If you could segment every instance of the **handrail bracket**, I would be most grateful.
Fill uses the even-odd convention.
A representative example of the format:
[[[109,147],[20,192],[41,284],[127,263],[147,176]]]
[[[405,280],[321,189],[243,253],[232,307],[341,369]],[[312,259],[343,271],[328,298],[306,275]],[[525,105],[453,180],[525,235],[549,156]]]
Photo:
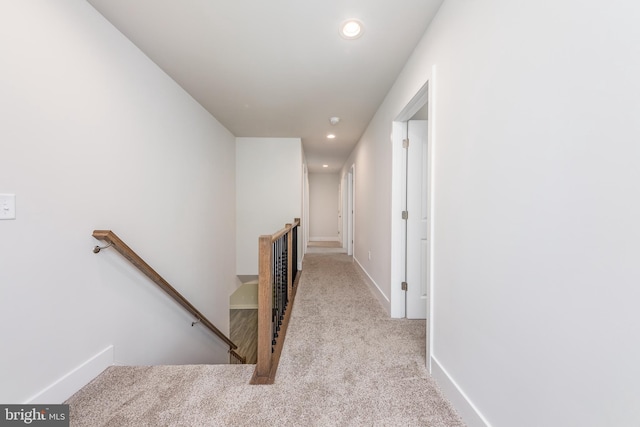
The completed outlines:
[[[112,246],[113,244],[111,241],[108,245],[104,246],[95,246],[93,250],[93,253],[97,254],[98,253],[103,249],[106,249]]]

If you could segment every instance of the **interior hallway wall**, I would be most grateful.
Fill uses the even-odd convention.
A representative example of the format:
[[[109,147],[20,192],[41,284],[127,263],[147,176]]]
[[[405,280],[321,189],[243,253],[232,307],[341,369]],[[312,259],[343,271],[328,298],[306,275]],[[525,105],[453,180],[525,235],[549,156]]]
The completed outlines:
[[[96,255],[91,250],[99,242],[90,236],[94,229],[112,229],[224,332],[228,332],[228,298],[235,284],[235,137],[85,1],[20,0],[0,3],[0,193],[16,193],[17,219],[0,222],[0,326],[3,345],[0,354],[0,402],[22,404],[58,380],[99,354],[101,363],[138,364],[223,363],[228,360],[227,347],[200,326],[190,327],[194,319],[112,249],[107,249]],[[49,404],[65,399],[70,387],[81,386],[73,374],[42,398]],[[100,353],[113,344],[112,353]]]
[[[301,218],[303,199],[303,179],[304,157],[300,138],[256,138],[238,137],[236,141],[236,184],[237,218],[236,232],[237,246],[237,275],[258,275],[258,236],[275,233],[296,218]],[[300,247],[303,239],[299,239]]]
[[[314,241],[339,241],[338,228],[338,223],[340,176],[338,173],[310,173],[309,178],[310,210],[309,228],[310,232],[310,240]]]
[[[630,426],[640,424],[640,408],[635,404],[640,392],[640,346],[636,338],[640,335],[640,266],[639,189],[640,129],[637,118],[640,113],[640,3],[617,0],[605,3],[570,0],[531,2],[446,0],[346,164],[356,163],[356,257],[385,293],[390,287],[390,231],[391,123],[428,79],[433,79],[434,185],[434,211],[433,356],[434,374],[470,425],[516,426]],[[371,247],[374,258],[368,262],[366,252]]]

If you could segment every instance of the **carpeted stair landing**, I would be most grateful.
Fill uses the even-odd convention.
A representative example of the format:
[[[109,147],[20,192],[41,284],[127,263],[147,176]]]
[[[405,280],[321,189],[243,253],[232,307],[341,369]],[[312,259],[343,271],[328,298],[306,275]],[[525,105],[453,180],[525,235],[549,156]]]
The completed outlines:
[[[203,365],[136,367],[111,367],[70,399],[72,426],[316,426],[429,426],[456,427],[464,424],[443,396],[425,369],[425,321],[389,319],[354,267],[351,258],[343,254],[307,254],[275,384],[268,386],[248,385],[255,365]]]

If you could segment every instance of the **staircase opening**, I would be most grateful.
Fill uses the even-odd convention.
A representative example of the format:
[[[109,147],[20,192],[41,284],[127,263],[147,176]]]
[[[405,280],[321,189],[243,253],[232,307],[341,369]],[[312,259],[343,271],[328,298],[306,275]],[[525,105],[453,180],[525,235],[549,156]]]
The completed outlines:
[[[249,276],[238,276],[239,281],[243,284],[230,296],[230,308],[229,312],[230,320],[230,338],[238,347],[238,353],[244,355],[248,364],[255,364],[257,360],[257,341],[258,319],[258,276]]]

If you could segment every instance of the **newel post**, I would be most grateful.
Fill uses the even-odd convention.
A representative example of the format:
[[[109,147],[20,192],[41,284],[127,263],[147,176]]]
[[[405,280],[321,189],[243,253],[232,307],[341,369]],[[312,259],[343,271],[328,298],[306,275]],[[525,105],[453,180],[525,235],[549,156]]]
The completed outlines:
[[[273,300],[271,271],[272,267],[272,240],[271,236],[260,236],[259,241],[259,273],[258,296],[258,339],[257,352],[256,377],[269,377],[271,368],[272,350],[272,338],[271,334],[272,326],[272,306]]]

